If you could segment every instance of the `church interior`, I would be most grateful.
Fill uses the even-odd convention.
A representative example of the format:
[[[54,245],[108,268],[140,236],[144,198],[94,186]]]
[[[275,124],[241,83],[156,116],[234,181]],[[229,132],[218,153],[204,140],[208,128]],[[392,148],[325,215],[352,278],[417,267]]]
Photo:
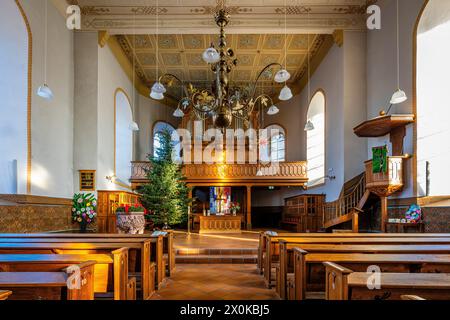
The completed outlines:
[[[0,1],[0,85],[5,96],[0,101],[0,300],[129,300],[345,300],[450,300],[450,172],[448,166],[450,132],[446,74],[450,73],[450,0],[7,0]]]

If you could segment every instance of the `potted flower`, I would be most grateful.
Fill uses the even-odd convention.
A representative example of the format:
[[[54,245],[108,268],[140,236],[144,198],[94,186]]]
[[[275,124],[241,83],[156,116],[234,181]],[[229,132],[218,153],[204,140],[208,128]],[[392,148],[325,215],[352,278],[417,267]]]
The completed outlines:
[[[237,212],[240,211],[241,207],[240,209],[240,204],[237,202],[231,202],[230,207],[230,211],[232,212],[233,216],[236,216]]]
[[[139,203],[134,205],[126,205],[120,206],[116,208],[117,222],[117,228],[119,233],[136,234],[141,234],[144,232],[145,226],[146,221],[144,215],[146,210]]]
[[[93,222],[97,215],[96,210],[97,206],[97,202],[94,194],[90,193],[84,194],[86,193],[79,193],[74,195],[73,199],[72,216],[72,221],[80,223],[80,232],[86,232],[87,225]]]

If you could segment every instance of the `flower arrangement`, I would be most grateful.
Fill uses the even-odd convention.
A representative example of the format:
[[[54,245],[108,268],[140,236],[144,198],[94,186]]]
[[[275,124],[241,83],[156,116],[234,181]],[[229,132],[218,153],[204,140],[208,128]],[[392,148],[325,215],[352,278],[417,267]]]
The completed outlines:
[[[97,215],[96,211],[97,205],[97,201],[94,194],[90,193],[86,194],[84,193],[74,194],[73,200],[72,215],[72,220],[81,224],[88,224],[93,222]]]
[[[421,207],[415,204],[414,204],[412,205],[411,205],[406,213],[406,219],[408,223],[417,223],[421,221],[422,219],[422,214]]]
[[[233,214],[236,214],[241,208],[239,203],[237,202],[231,202],[230,205],[230,209]]]
[[[129,214],[137,212],[143,212],[144,214],[147,212],[145,208],[140,204],[137,204],[133,205],[122,205],[116,208],[116,213],[122,213]]]

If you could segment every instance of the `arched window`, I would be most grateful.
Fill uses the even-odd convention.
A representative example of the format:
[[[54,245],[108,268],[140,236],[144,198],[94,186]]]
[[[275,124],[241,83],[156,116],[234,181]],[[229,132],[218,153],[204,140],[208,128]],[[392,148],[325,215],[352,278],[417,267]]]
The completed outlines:
[[[266,126],[268,141],[260,141],[260,155],[261,161],[266,162],[270,161],[275,162],[281,162],[285,161],[285,132],[284,128],[276,124]]]
[[[2,88],[2,97],[0,107],[0,194],[12,194],[29,192],[27,184],[29,174],[27,137],[28,137],[27,117],[28,103],[28,53],[29,34],[26,24],[19,8],[15,1],[2,1],[0,13],[0,88]]]
[[[318,91],[311,100],[308,108],[307,119],[307,127],[305,127],[307,138],[307,152],[309,187],[321,184],[325,182],[325,96],[322,91]]]
[[[133,121],[132,107],[131,106],[130,101],[126,93],[122,89],[117,89],[115,97],[115,172],[116,176],[121,182],[125,182],[129,180],[133,149],[133,132],[130,126]]]
[[[417,73],[416,77],[417,109],[417,171],[418,195],[423,196],[427,195],[432,196],[446,195],[450,194],[450,171],[448,167],[450,156],[450,129],[449,125],[450,119],[450,113],[448,93],[448,76],[450,72],[450,1],[430,0],[424,10],[419,22],[417,32]]]
[[[157,158],[157,151],[159,147],[160,149],[161,144],[160,142],[161,136],[161,132],[162,132],[166,130],[172,135],[174,131],[176,134],[176,129],[170,124],[166,122],[160,121],[159,121],[154,124],[153,131],[153,156]],[[180,154],[181,146],[180,148],[179,137],[174,143],[175,153],[179,156]],[[174,160],[178,161],[179,157],[178,157]]]

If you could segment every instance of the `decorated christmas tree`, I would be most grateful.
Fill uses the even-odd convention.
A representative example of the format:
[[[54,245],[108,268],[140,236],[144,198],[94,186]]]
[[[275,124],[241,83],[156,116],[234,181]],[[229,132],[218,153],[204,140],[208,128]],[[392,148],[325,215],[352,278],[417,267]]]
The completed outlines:
[[[149,155],[148,159],[151,163],[151,167],[147,172],[148,183],[142,186],[140,191],[141,195],[141,202],[149,213],[147,217],[151,219],[156,225],[162,225],[166,227],[173,225],[184,223],[187,221],[187,217],[188,207],[191,201],[189,194],[190,188],[186,185],[185,178],[182,173],[182,166],[173,161],[174,145],[171,139],[170,131],[166,130],[158,133],[160,145],[156,150],[154,155]]]

